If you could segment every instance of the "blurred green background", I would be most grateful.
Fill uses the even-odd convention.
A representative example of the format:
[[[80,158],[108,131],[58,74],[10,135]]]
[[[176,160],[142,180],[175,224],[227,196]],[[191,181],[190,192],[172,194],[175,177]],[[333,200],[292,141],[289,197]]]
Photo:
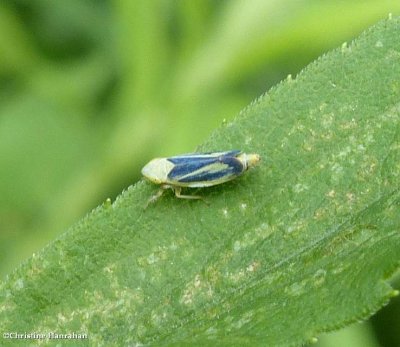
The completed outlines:
[[[352,39],[378,20],[400,14],[400,1],[249,0],[235,1],[188,0],[184,1],[84,0],[55,1],[49,0],[2,0],[0,4],[0,273],[2,277],[107,198],[113,199],[125,188],[140,178],[140,168],[152,157],[193,151],[211,131],[225,120],[230,120],[243,108],[289,74],[295,75],[318,56]],[[320,346],[345,346],[351,341],[351,346],[400,346],[400,300],[396,299],[369,322],[321,339]]]

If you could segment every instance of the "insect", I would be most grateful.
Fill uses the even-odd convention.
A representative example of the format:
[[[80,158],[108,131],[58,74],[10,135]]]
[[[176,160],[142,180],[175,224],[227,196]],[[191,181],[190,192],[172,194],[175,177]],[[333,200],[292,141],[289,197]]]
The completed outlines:
[[[248,154],[244,153],[240,150],[230,150],[232,151],[205,153],[193,153],[165,158],[157,158],[152,160],[144,166],[141,172],[144,177],[153,183],[161,185],[161,189],[153,196],[149,200],[146,206],[155,201],[160,197],[166,189],[172,189],[178,198],[193,199],[204,199],[200,196],[194,195],[185,195],[181,194],[182,187],[188,187],[192,188],[203,187],[208,187],[224,183],[234,179],[242,174],[251,167],[255,166],[260,160],[259,154]]]

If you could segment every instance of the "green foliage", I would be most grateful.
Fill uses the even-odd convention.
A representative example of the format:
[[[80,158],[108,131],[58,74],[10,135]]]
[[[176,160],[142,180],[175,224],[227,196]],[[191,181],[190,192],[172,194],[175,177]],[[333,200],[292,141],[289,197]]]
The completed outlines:
[[[0,331],[87,332],[91,344],[111,346],[142,344],[158,346],[217,345],[221,346],[296,345],[313,340],[316,335],[368,317],[398,293],[385,281],[399,265],[400,223],[400,44],[399,36],[400,20],[396,18],[381,22],[349,45],[345,45],[312,64],[295,79],[289,78],[244,110],[236,120],[217,129],[199,149],[209,151],[236,148],[261,154],[263,162],[238,180],[219,186],[197,191],[207,198],[209,206],[199,201],[181,201],[168,194],[144,211],[143,206],[156,188],[144,180],[126,190],[113,204],[105,203],[10,275],[0,288]]]

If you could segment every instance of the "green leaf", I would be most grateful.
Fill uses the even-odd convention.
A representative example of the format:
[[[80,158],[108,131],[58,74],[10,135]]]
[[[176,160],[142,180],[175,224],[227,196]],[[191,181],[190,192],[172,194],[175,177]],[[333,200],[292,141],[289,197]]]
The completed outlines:
[[[262,164],[232,183],[192,192],[201,194],[211,203],[181,200],[168,193],[144,211],[143,206],[157,188],[143,181],[129,188],[112,204],[106,202],[10,275],[0,287],[0,332],[87,333],[90,340],[82,340],[83,344],[111,346],[130,345],[174,345],[263,346],[296,345],[313,340],[320,332],[332,330],[370,316],[397,293],[386,281],[399,265],[400,251],[400,19],[382,21],[349,45],[344,45],[312,64],[295,79],[289,78],[247,108],[234,122],[224,125],[213,133],[200,150],[215,151],[237,148],[262,155]]]

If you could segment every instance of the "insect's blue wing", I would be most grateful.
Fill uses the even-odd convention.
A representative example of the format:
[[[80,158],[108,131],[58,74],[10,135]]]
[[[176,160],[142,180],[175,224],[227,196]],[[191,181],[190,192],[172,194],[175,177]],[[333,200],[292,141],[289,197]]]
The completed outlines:
[[[168,175],[168,178],[172,180],[179,180],[179,178],[201,170],[211,164],[216,162],[216,158],[206,158],[180,157],[176,159],[168,158],[168,160],[175,164],[175,165]]]
[[[176,166],[180,166],[193,167],[194,170],[198,164],[199,167],[212,162],[215,162],[216,158],[215,157],[205,156],[201,156],[194,154],[192,155],[186,155],[167,158],[168,161],[172,162]]]
[[[195,161],[200,161],[204,160],[204,161],[208,160],[213,161],[220,157],[235,157],[243,151],[240,150],[230,150],[232,151],[221,152],[217,152],[195,153],[191,153],[179,155],[180,156],[169,157],[168,160],[174,164],[179,165],[185,165]]]
[[[177,165],[169,172],[168,177],[171,181],[186,183],[195,182],[217,182],[219,180],[227,181],[241,174],[244,170],[243,164],[234,156],[241,152],[239,151],[229,151],[231,152],[217,153],[219,154],[214,153],[209,155],[200,155],[196,157],[192,156],[169,158],[170,161]]]

